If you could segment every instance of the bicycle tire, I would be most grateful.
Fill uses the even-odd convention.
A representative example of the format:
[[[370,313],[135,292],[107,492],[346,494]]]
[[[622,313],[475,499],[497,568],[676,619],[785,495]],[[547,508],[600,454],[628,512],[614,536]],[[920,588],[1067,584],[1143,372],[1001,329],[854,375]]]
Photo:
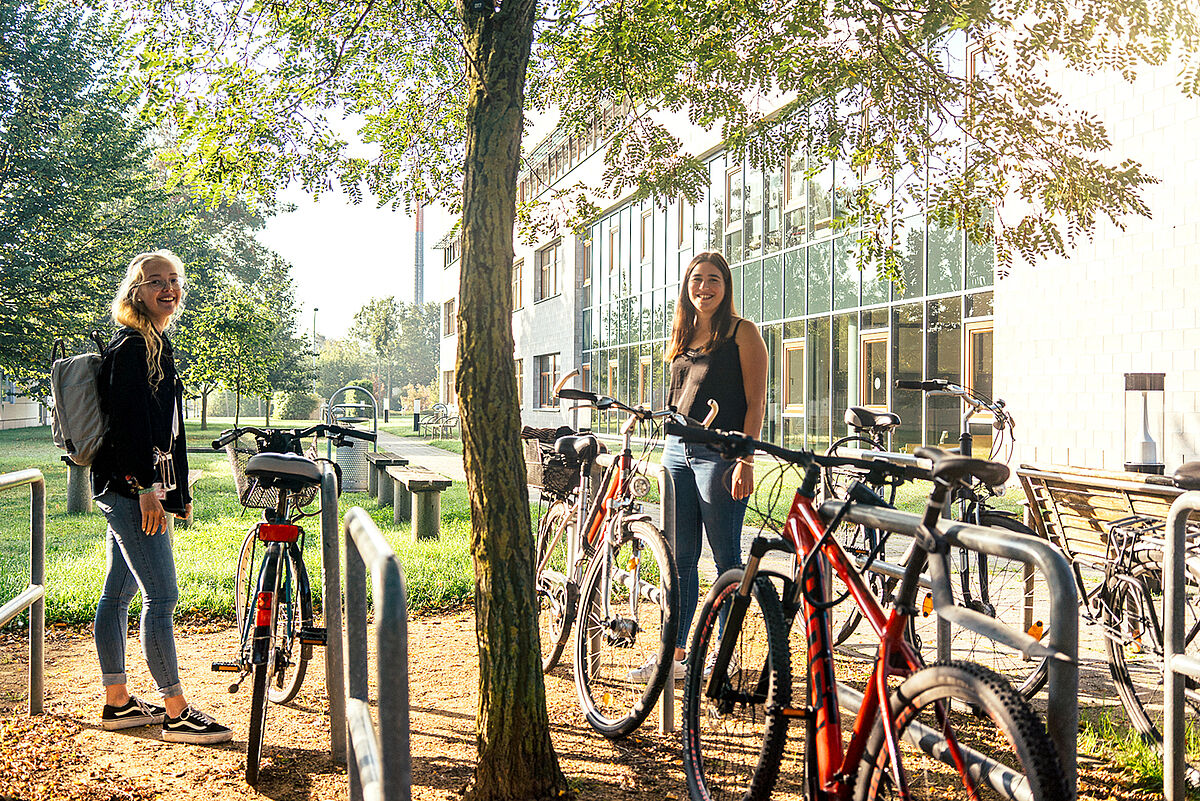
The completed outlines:
[[[266,662],[253,666],[253,687],[251,703],[245,775],[246,783],[252,786],[257,783],[264,741],[268,701],[268,681],[273,669],[274,643],[268,643]],[[279,575],[275,566],[279,563],[269,557],[264,559],[259,580],[259,587],[270,587],[272,591],[271,616],[271,631],[274,631],[274,621],[278,611],[278,595]]]
[[[776,590],[767,578],[760,576],[753,586],[752,603],[737,634],[738,670],[730,670],[719,699],[707,698],[705,671],[710,653],[715,655],[722,610],[730,608],[745,571],[739,568],[725,571],[709,591],[692,638],[682,703],[683,712],[684,768],[691,798],[706,801],[740,800],[765,801],[777,783],[789,724],[783,715],[767,714],[766,710],[786,707],[791,701],[791,665],[785,621]]]
[[[305,677],[308,663],[312,655],[312,646],[301,643],[299,637],[301,629],[311,626],[313,621],[312,602],[308,577],[302,559],[297,561],[291,549],[286,549],[282,562],[284,574],[279,583],[279,611],[274,620],[274,658],[269,687],[269,698],[273,703],[282,704],[290,702],[297,694]]]
[[[253,600],[252,595],[254,587],[255,574],[252,570],[253,564],[253,554],[257,542],[256,531],[256,526],[252,526],[247,532],[242,544],[235,572],[234,605],[237,626],[240,635],[245,639],[245,626],[247,619],[253,619]]]
[[[1162,575],[1158,565],[1135,565],[1130,575],[1135,585],[1111,576],[1106,577],[1102,615],[1109,669],[1121,701],[1134,728],[1150,744],[1161,746],[1164,708],[1163,663],[1163,635],[1156,615],[1163,603]],[[1192,656],[1200,656],[1200,587],[1190,572],[1185,570],[1184,629],[1184,652]],[[1193,734],[1200,729],[1200,682],[1187,677],[1185,685],[1185,727]],[[1196,784],[1200,778],[1200,758],[1193,744],[1185,760],[1189,784]],[[1194,744],[1194,735],[1186,739]]]
[[[673,661],[678,615],[674,557],[659,530],[645,520],[626,522],[616,542],[601,548],[585,574],[578,616],[574,676],[580,702],[590,726],[611,739],[627,736],[643,723],[660,695]],[[658,665],[644,685],[631,674],[655,659]],[[652,566],[645,564],[644,554],[652,556]],[[639,590],[631,593],[626,581]]]
[[[987,783],[989,777],[998,784],[1024,777],[1034,801],[1059,801],[1070,796],[1059,759],[1043,723],[1023,697],[1001,675],[973,663],[959,661],[922,668],[903,681],[889,699],[889,707],[899,738],[907,734],[914,722],[931,728],[924,745],[931,750],[947,742],[943,732],[949,727],[958,743],[989,757],[1018,776],[1004,776],[1004,771],[990,770],[976,775],[980,800],[1006,799],[1010,796]],[[905,739],[900,742],[900,757],[913,801],[958,797],[969,792],[961,773],[949,763],[930,755]],[[896,797],[889,751],[885,743],[882,717],[877,719],[858,769],[854,798],[859,801]]]
[[[965,575],[971,598],[966,604],[960,596],[959,603],[987,614],[1016,631],[1024,631],[1040,638],[1045,635],[1049,612],[1049,595],[1039,589],[1035,576],[1032,584],[1025,585],[1025,566],[1023,562],[1002,557],[960,551],[951,555],[951,571],[960,584],[954,589],[960,593],[963,579],[961,559],[964,552],[967,556],[968,568]],[[1015,649],[964,629],[954,631],[952,649],[955,659],[977,663],[1005,677],[1026,698],[1034,697],[1047,680],[1047,659],[1027,658]],[[1037,533],[1013,517],[994,511],[983,511],[979,517],[979,524],[988,528],[994,528],[1037,538]],[[1032,591],[1030,623],[1026,624],[1024,603],[1026,591]]]
[[[577,536],[574,520],[574,508],[566,502],[559,500],[552,504],[540,521],[535,550],[536,565],[541,565],[548,548],[551,552],[547,567],[554,576],[543,571],[538,574],[535,584],[537,593],[539,632],[543,673],[548,673],[557,665],[569,639],[572,625],[576,616],[577,590],[569,579],[567,560],[569,538]]]

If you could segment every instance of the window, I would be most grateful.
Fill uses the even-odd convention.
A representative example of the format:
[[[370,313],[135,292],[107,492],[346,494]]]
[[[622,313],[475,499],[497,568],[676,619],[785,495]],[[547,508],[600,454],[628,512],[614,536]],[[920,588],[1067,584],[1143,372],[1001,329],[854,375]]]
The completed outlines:
[[[803,415],[805,410],[805,383],[806,376],[805,361],[805,340],[784,343],[783,360],[783,395],[784,413],[790,415]]]
[[[727,229],[737,227],[741,220],[742,210],[743,178],[740,166],[728,170],[726,174],[726,207],[728,211]]]
[[[456,397],[455,388],[455,371],[453,370],[444,371],[442,375],[442,386],[441,399],[442,403],[449,405],[453,405]]]
[[[619,241],[619,228],[614,226],[609,229],[608,236],[607,263],[608,272],[612,272],[619,262],[616,254]]]
[[[456,298],[451,298],[443,304],[443,337],[448,337],[456,334]]]
[[[583,242],[583,264],[582,262],[583,273],[582,286],[590,286],[592,279],[592,252],[593,254],[592,240],[589,238]]]
[[[651,358],[649,355],[640,357],[639,362],[638,391],[638,404],[650,404],[652,388],[652,375]]]
[[[535,357],[539,381],[538,386],[538,397],[535,404],[540,408],[557,408],[558,400],[554,395],[553,390],[559,379],[559,353],[554,353]]]
[[[581,387],[586,390],[592,391],[592,388],[590,384],[591,376],[591,368],[590,363],[584,363],[581,367]]]
[[[640,258],[642,262],[646,262],[650,257],[652,249],[652,213],[650,209],[642,212],[641,216],[640,237]]]
[[[514,359],[514,366],[516,382],[516,394],[519,408],[524,408],[524,383],[523,379],[524,375],[523,359]]]
[[[690,239],[685,239],[687,222],[686,216],[687,202],[682,195],[677,200],[677,247],[682,249],[686,240],[690,243]]]
[[[797,153],[788,157],[784,175],[785,206],[789,209],[805,205],[806,201],[805,170],[804,157],[803,153]]]
[[[523,268],[524,264],[523,259],[518,259],[513,263],[512,278],[512,307],[514,311],[523,308]]]
[[[561,273],[563,253],[563,243],[559,240],[536,252],[536,258],[535,301],[542,300],[561,293]]]
[[[966,327],[967,346],[966,365],[967,388],[985,397],[991,398],[994,390],[993,377],[993,325],[991,321],[968,323]]]
[[[860,339],[861,362],[860,369],[860,400],[864,406],[882,409],[887,409],[888,383],[887,379],[889,354],[886,331],[877,333],[863,334]]]
[[[619,368],[619,360],[614,358],[609,360],[607,367],[606,385],[605,394],[610,397],[615,397],[618,390]]]

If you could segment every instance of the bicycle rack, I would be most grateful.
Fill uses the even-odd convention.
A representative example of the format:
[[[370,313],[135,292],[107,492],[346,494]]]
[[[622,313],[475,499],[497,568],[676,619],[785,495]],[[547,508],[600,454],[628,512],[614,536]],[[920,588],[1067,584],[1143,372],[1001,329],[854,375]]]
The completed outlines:
[[[1056,747],[1072,799],[1077,796],[1076,745],[1078,730],[1078,608],[1074,580],[1066,558],[1051,544],[1042,540],[1006,531],[1002,533],[986,528],[949,520],[940,520],[938,527],[951,545],[1020,561],[1043,574],[1049,594],[1047,646],[1042,646],[1026,633],[1013,631],[984,615],[965,609],[948,607],[943,597],[941,606],[935,601],[939,616],[1037,656],[1049,656],[1046,721],[1049,734]],[[915,537],[921,526],[921,516],[884,508],[852,505],[845,517],[847,521]],[[846,505],[841,501],[827,501],[820,506],[821,516],[828,522]],[[931,560],[930,565],[934,587],[939,584],[937,572],[944,567],[939,560]]]
[[[1184,699],[1185,677],[1200,678],[1200,660],[1185,654],[1183,646],[1185,584],[1185,541],[1186,527],[1191,513],[1200,511],[1200,492],[1192,491],[1180,495],[1172,504],[1166,520],[1167,537],[1164,552],[1165,578],[1164,599],[1164,718],[1163,724],[1164,801],[1182,801],[1185,797],[1185,778]]]
[[[30,715],[42,714],[44,703],[45,560],[45,481],[41,471],[34,468],[0,474],[0,492],[28,485],[31,490],[30,535],[30,582],[26,589],[0,607],[0,628],[5,625],[28,607],[30,611],[29,626],[29,647],[30,661],[28,682]]]

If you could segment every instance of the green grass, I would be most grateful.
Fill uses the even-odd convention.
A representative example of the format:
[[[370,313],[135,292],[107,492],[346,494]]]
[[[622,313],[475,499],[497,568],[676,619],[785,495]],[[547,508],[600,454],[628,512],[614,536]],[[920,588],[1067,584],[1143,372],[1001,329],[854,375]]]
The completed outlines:
[[[441,440],[432,440],[427,443],[434,447],[461,455],[464,451],[463,443],[459,440],[455,439],[443,439]]]
[[[1122,721],[1116,722],[1108,710],[1096,710],[1097,714],[1081,716],[1081,725],[1078,740],[1078,750],[1080,754],[1112,761],[1127,773],[1122,778],[1122,784],[1160,794],[1163,786],[1163,758],[1157,747],[1149,743]],[[1200,756],[1200,732],[1190,725],[1185,732],[1185,740],[1190,762],[1195,763]],[[1193,801],[1200,799],[1200,788],[1188,786],[1186,795]]]
[[[73,516],[65,511],[66,468],[51,441],[48,427],[0,431],[0,473],[33,467],[41,470],[46,480],[46,558],[47,622],[72,625],[87,624],[92,618],[105,573],[105,521],[98,512]],[[188,465],[204,472],[194,488],[195,523],[189,528],[176,527],[175,549],[180,595],[178,615],[229,618],[232,614],[233,570],[245,532],[260,513],[256,510],[243,510],[236,500],[230,468],[223,455],[192,453]],[[442,532],[440,540],[413,543],[409,524],[393,525],[391,508],[381,509],[364,493],[346,493],[339,502],[343,513],[353,505],[367,509],[404,564],[409,593],[409,608],[416,614],[467,603],[474,587],[469,547],[469,509],[465,485],[458,482],[442,495]],[[29,580],[29,490],[24,487],[0,493],[0,603],[23,591]],[[314,520],[309,520],[305,557],[315,584],[320,582],[320,535]]]

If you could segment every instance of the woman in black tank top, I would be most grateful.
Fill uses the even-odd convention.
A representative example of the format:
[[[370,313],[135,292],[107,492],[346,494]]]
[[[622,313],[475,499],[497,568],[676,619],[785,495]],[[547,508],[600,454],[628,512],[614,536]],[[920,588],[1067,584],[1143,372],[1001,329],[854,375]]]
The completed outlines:
[[[737,316],[731,296],[732,278],[727,262],[720,253],[708,252],[694,257],[683,277],[667,354],[670,365],[670,382],[667,402],[694,419],[703,420],[709,412],[708,400],[715,400],[720,406],[713,427],[759,435],[765,411],[767,356],[766,346],[755,324]],[[675,550],[680,619],[675,656],[675,676],[683,678],[690,625],[698,602],[698,565],[703,533],[711,546],[718,572],[741,565],[741,530],[748,497],[754,489],[752,456],[731,464],[704,446],[684,443],[678,437],[668,436],[662,461],[674,484]],[[645,680],[653,672],[654,662],[632,673],[631,678]]]

